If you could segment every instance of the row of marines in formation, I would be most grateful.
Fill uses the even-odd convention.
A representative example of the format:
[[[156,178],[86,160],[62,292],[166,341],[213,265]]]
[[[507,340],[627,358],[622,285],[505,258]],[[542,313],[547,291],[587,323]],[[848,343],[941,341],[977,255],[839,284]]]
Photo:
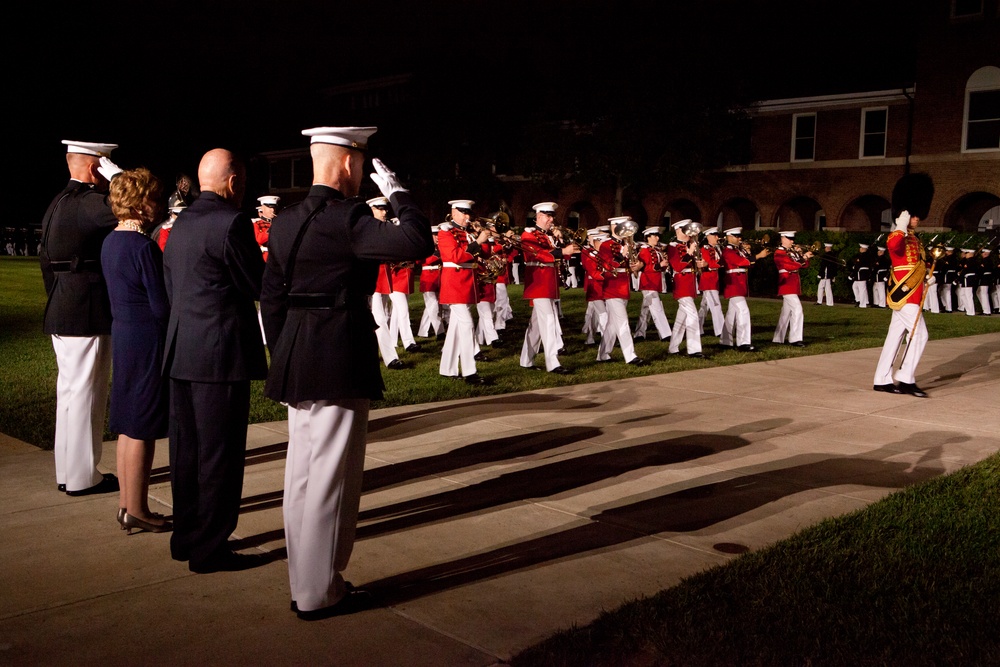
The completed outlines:
[[[1000,314],[1000,258],[992,249],[992,241],[988,240],[978,247],[957,247],[949,245],[943,246],[945,253],[935,264],[933,273],[936,285],[935,289],[929,290],[923,309],[934,313],[945,312],[955,312],[973,316],[977,314],[977,299],[979,315]],[[891,268],[885,246],[876,245],[873,252],[869,244],[860,244],[860,251],[851,262],[849,274],[858,307],[886,307],[886,288]],[[831,270],[836,273],[836,266]]]

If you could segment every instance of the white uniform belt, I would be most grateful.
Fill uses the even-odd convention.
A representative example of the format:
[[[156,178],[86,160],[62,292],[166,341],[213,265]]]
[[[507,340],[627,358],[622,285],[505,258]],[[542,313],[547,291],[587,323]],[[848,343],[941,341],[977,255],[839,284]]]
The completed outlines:
[[[617,273],[624,273],[629,272],[629,269],[623,268],[616,268],[614,271]]]
[[[551,262],[525,262],[525,266],[536,267],[553,267],[556,265]]]
[[[421,269],[425,271],[430,270],[438,270],[442,267],[441,266],[440,264],[436,264],[432,265],[424,265]]]
[[[261,245],[260,248],[262,252],[268,252],[268,247],[263,245]]]
[[[747,268],[739,268],[737,269],[731,269],[727,270],[727,273],[731,274],[738,273],[743,273],[747,272]]]
[[[778,272],[779,274],[783,273],[794,274],[798,274],[800,270],[791,270],[791,271],[783,269],[781,269]]]
[[[694,271],[694,270],[690,268],[686,268],[679,272],[679,273],[683,274],[687,274],[695,272]]]
[[[458,269],[470,269],[474,268],[478,265],[473,262],[465,263],[441,262],[443,267]]]

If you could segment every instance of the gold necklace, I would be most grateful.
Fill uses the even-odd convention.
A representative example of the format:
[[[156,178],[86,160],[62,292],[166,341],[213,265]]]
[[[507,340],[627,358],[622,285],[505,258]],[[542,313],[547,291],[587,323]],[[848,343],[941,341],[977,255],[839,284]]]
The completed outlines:
[[[127,220],[119,221],[118,229],[134,231],[148,237],[148,235],[139,221],[129,219]]]

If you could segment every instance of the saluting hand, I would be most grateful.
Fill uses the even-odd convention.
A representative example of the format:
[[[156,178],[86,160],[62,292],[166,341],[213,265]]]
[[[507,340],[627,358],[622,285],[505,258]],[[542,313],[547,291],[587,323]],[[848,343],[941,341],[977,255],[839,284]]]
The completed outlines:
[[[370,175],[384,196],[388,199],[394,192],[409,192],[403,187],[395,173],[387,168],[382,161],[377,158],[373,158],[372,162],[376,173]]]

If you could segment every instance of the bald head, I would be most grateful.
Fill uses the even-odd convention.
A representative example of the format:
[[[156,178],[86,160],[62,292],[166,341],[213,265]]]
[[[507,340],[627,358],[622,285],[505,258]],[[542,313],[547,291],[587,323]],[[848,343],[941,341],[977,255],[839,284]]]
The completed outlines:
[[[99,156],[76,153],[67,153],[67,163],[71,179],[77,180],[84,183],[99,184],[106,184],[106,181],[98,170],[99,164]]]
[[[356,196],[360,190],[364,164],[363,154],[358,151],[335,145],[323,143],[312,143],[310,148],[313,164],[313,184],[325,185],[336,189],[347,197]]]
[[[245,183],[245,169],[229,150],[219,148],[208,151],[203,157],[198,167],[198,178],[201,191],[210,191],[222,197],[238,207],[242,202]]]

